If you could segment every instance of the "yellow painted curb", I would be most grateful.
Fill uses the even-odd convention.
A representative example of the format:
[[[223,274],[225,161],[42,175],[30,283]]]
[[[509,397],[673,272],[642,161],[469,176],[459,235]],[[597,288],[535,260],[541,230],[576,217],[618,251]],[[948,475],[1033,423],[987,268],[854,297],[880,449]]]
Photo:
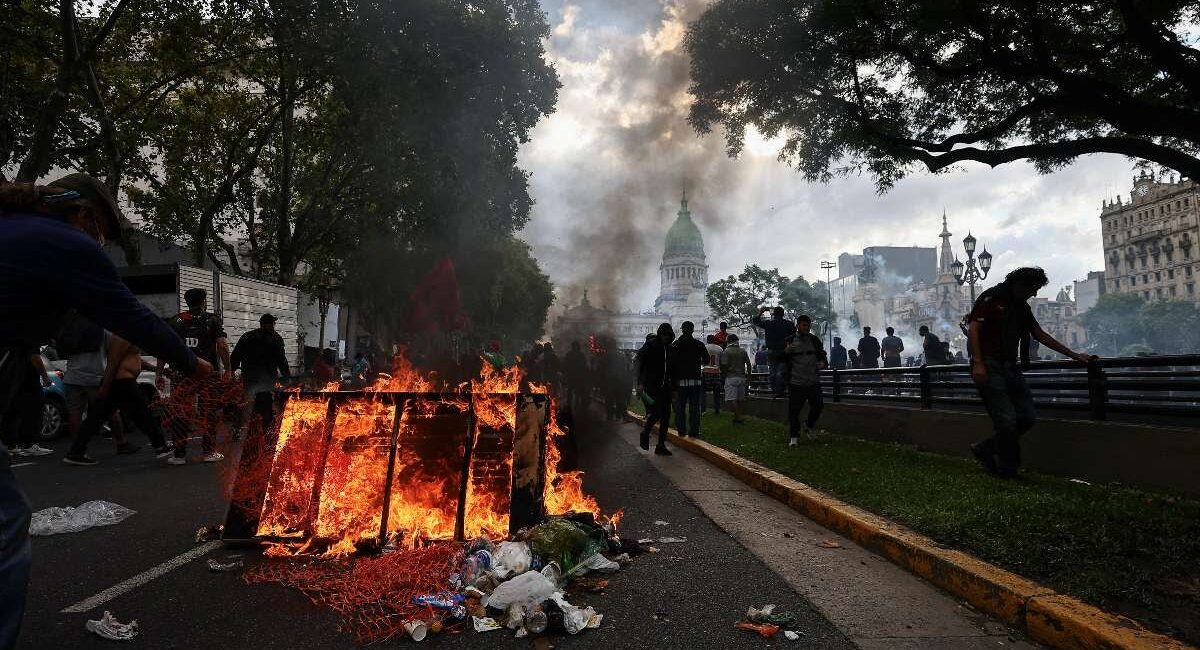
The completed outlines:
[[[1134,620],[1113,615],[960,551],[944,548],[931,539],[907,529],[887,519],[838,500],[800,482],[704,441],[679,436],[676,430],[669,428],[669,439],[675,444],[704,459],[761,492],[778,500],[817,523],[846,537],[958,597],[991,616],[1027,632],[1032,639],[1049,646],[1069,650],[1197,650],[1191,646],[1144,628]],[[644,423],[644,417],[630,411],[628,415]]]

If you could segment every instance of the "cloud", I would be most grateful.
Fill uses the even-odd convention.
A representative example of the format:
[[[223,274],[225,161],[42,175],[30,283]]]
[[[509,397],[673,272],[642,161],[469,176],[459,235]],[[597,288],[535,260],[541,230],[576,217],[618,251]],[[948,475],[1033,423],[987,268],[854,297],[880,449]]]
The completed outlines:
[[[874,245],[937,246],[943,209],[948,214],[956,252],[962,257],[961,238],[971,231],[996,257],[992,279],[1019,265],[1036,264],[1045,267],[1055,288],[1103,267],[1099,220],[1100,200],[1128,190],[1132,164],[1122,157],[1094,155],[1050,176],[1040,176],[1025,162],[993,168],[972,164],[942,175],[917,172],[880,197],[869,178],[854,176],[812,185],[776,159],[778,143],[751,131],[740,159],[727,158],[721,132],[700,139],[687,124],[688,61],[681,46],[687,23],[698,17],[708,3],[697,0],[543,0],[543,7],[557,23],[546,48],[564,83],[556,112],[537,127],[521,154],[537,204],[524,234],[557,287],[560,301],[572,303],[588,288],[594,303],[638,310],[649,308],[658,292],[658,271],[665,232],[673,220],[682,189],[687,186],[692,212],[705,237],[711,280],[736,273],[749,262],[781,269],[786,275],[823,279],[818,262]]]

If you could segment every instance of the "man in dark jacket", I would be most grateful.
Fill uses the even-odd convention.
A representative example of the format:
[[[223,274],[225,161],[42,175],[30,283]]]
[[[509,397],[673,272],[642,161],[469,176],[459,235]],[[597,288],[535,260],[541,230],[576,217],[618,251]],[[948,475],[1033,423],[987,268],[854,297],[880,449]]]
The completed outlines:
[[[681,435],[700,438],[700,415],[704,390],[702,368],[707,363],[709,355],[706,346],[692,336],[694,325],[691,321],[684,321],[681,325],[681,335],[672,345],[670,360],[670,371],[675,390],[675,412],[676,426]],[[685,421],[685,413],[689,417]]]
[[[848,364],[848,358],[847,349],[843,346],[841,337],[834,337],[832,346],[830,364],[833,369],[846,369]]]
[[[28,357],[53,336],[66,312],[72,307],[97,324],[129,340],[154,355],[169,360],[184,372],[199,377],[213,370],[208,363],[197,360],[173,331],[130,292],[98,242],[121,237],[120,210],[105,185],[85,174],[71,174],[42,189],[0,183],[0,315],[0,413],[10,411],[13,399],[35,370]],[[24,609],[31,554],[28,533],[31,511],[10,467],[9,452],[0,445],[0,558],[0,648],[15,648]]]
[[[772,309],[772,318],[766,321],[761,317],[766,311],[767,307],[760,307],[758,315],[754,316],[751,320],[752,325],[763,329],[765,337],[765,347],[767,351],[770,383],[776,397],[782,397],[786,395],[785,389],[786,379],[783,375],[784,351],[787,339],[795,333],[795,328],[792,322],[784,318],[785,312],[782,307],[777,306]]]
[[[273,390],[277,377],[290,378],[290,369],[286,356],[283,339],[275,330],[276,319],[271,313],[260,316],[260,328],[247,332],[240,337],[231,354],[230,370],[235,372],[240,369],[247,400],[253,400],[253,409],[261,418],[263,431],[268,432],[272,429],[274,412],[273,403]]]
[[[857,347],[859,354],[859,367],[864,368],[878,368],[881,351],[881,347],[877,338],[871,335],[871,327],[862,327],[863,336],[860,340]]]
[[[939,365],[948,362],[943,356],[943,345],[939,338],[929,330],[928,326],[923,325],[917,330],[923,341],[923,347],[924,361],[925,365]]]
[[[827,357],[820,338],[811,333],[811,318],[803,313],[796,321],[797,332],[789,338],[785,350],[788,372],[789,401],[788,408],[789,434],[789,446],[798,446],[801,431],[807,431],[809,436],[815,435],[815,425],[823,408],[823,398],[819,381],[819,371],[827,366]],[[801,427],[800,413],[806,402],[809,406],[809,411],[804,427]]]
[[[669,323],[661,323],[655,336],[647,340],[637,355],[638,373],[637,383],[639,392],[645,396],[647,409],[646,420],[640,436],[640,445],[643,450],[648,450],[650,432],[657,421],[659,428],[659,435],[655,453],[659,455],[672,455],[665,445],[670,418],[671,392],[670,360],[671,344],[675,338],[674,333]]]

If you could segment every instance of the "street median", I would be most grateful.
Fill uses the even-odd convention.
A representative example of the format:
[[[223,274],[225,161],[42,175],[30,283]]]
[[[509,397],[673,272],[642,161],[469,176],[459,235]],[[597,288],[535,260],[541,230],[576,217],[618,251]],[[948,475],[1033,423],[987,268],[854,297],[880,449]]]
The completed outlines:
[[[680,437],[673,428],[669,437],[673,444],[701,457],[751,487],[783,503],[808,518],[925,579],[993,617],[1027,633],[1031,639],[1052,647],[1076,650],[1142,649],[1195,650],[1192,646],[1146,628],[1127,617],[1114,615],[961,551],[951,549],[890,520],[847,503],[785,475],[704,440]],[[642,416],[630,411],[630,415],[643,422]]]

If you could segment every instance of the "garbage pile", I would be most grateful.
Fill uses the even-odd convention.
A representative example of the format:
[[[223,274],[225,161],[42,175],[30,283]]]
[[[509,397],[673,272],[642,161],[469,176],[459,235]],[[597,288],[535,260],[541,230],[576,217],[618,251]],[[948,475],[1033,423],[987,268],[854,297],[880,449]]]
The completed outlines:
[[[388,549],[380,555],[327,560],[275,559],[249,569],[244,578],[251,583],[275,582],[296,588],[318,604],[333,608],[342,617],[342,629],[354,634],[358,643],[372,643],[403,634],[416,641],[442,633],[487,633],[508,628],[518,637],[572,634],[600,626],[604,616],[591,607],[568,602],[564,589],[573,581],[579,581],[585,592],[597,593],[608,585],[600,576],[616,572],[642,550],[637,541],[620,539],[613,522],[584,512],[551,517],[500,542],[481,538],[468,543],[440,542],[409,549]]]

